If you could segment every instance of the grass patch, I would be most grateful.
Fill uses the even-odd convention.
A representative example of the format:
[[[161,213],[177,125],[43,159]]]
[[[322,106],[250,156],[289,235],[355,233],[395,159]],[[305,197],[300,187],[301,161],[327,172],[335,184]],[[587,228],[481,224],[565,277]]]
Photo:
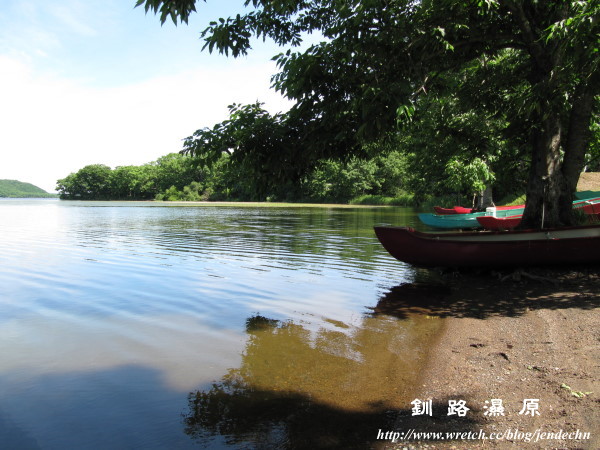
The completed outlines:
[[[563,389],[567,390],[572,396],[574,396],[578,398],[583,398],[593,393],[594,392],[586,392],[573,390],[572,388],[564,383],[562,383],[560,387]]]
[[[526,199],[526,195],[524,194],[512,194],[504,197],[499,201],[495,203],[500,206],[509,206],[520,205],[525,204]]]

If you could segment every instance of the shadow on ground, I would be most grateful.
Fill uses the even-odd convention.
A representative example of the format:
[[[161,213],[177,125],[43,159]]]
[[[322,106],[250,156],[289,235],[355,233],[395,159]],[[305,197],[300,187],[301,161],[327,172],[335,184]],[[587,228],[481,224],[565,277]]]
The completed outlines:
[[[596,268],[584,268],[578,271],[532,269],[510,272],[460,273],[446,274],[432,282],[403,284],[393,288],[382,296],[373,310],[374,315],[384,314],[403,319],[417,313],[441,317],[459,317],[483,319],[494,315],[515,316],[523,314],[529,310],[578,308],[585,309],[592,309],[600,307],[600,271]]]

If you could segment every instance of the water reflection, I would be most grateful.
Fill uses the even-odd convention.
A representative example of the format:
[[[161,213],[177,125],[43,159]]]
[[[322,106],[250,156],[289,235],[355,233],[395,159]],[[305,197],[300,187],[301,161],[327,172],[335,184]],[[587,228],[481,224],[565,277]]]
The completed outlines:
[[[189,410],[184,419],[185,432],[204,446],[208,446],[212,439],[223,437],[228,445],[255,448],[320,448],[327,447],[362,448],[375,439],[379,428],[392,429],[398,413],[410,405],[427,352],[441,326],[441,321],[421,315],[410,315],[403,322],[389,316],[364,317],[359,326],[338,322],[331,328],[320,327],[314,332],[303,323],[276,320],[255,314],[246,321],[248,338],[240,367],[232,369],[209,389],[190,392],[188,398]]]
[[[23,448],[28,439],[44,448],[189,448],[197,444],[181,431],[181,416],[189,391],[210,394],[228,409],[223,416],[232,431],[224,437],[219,434],[218,413],[208,414],[206,426],[194,427],[194,409],[188,410],[190,433],[211,436],[206,446],[226,445],[225,439],[260,445],[260,441],[235,432],[236,413],[226,404],[239,394],[254,398],[255,412],[273,401],[293,405],[290,410],[268,405],[264,425],[257,418],[239,429],[259,430],[267,443],[274,438],[300,442],[301,418],[309,428],[312,412],[341,421],[383,420],[388,411],[399,409],[405,387],[414,384],[414,373],[397,367],[419,365],[418,347],[427,341],[428,322],[364,316],[383,292],[402,281],[412,279],[413,270],[390,257],[375,239],[372,228],[375,223],[399,223],[407,212],[403,209],[207,208],[138,207],[131,204],[26,201],[0,202],[0,448]],[[333,427],[322,425],[321,439],[328,440]]]
[[[86,222],[77,225],[74,236],[81,247],[98,249],[104,252],[111,250],[126,251],[127,256],[162,258],[167,262],[173,257],[198,259],[211,262],[244,261],[255,270],[294,270],[303,269],[319,275],[329,269],[341,270],[347,277],[360,278],[361,272],[372,272],[374,259],[385,254],[374,237],[372,227],[376,223],[394,220],[397,214],[382,210],[367,210],[296,208],[291,209],[279,208],[135,208],[131,207],[103,208],[91,208],[81,219]],[[399,269],[399,264],[394,261],[394,268]]]
[[[4,414],[0,413],[0,435],[2,438],[1,444],[8,446],[4,448],[12,448],[22,450],[36,450],[41,449],[37,441],[30,436],[20,427],[16,425]]]

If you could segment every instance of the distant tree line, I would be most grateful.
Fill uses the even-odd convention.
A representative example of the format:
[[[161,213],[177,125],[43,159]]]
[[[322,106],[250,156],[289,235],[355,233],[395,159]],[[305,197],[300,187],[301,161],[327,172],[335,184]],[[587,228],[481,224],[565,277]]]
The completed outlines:
[[[95,164],[86,166],[62,179],[58,179],[56,189],[62,199],[101,200],[139,200],[154,199],[156,195],[174,186],[181,189],[186,185],[198,180],[204,176],[202,170],[195,167],[191,158],[187,158],[177,154],[172,154],[161,157],[156,161],[139,166],[121,166],[114,169],[102,164]]]
[[[396,151],[390,151],[384,155],[380,154],[373,158],[362,159],[355,156],[345,161],[333,160],[321,160],[310,173],[299,182],[290,182],[272,186],[267,192],[244,166],[230,164],[230,156],[224,153],[218,161],[210,166],[200,165],[197,158],[176,153],[169,154],[149,163],[139,166],[121,166],[113,169],[103,164],[89,165],[57,181],[57,190],[61,199],[76,200],[146,200],[187,201],[284,201],[347,202],[354,198],[366,195],[392,197],[401,196],[409,187],[407,157]]]

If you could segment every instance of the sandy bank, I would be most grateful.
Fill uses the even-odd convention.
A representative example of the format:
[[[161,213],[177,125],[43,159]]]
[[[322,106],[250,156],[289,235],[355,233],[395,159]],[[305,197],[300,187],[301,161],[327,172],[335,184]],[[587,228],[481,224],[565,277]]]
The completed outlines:
[[[433,401],[433,415],[413,416],[407,412],[399,418],[395,429],[400,432],[472,432],[472,440],[454,439],[416,439],[383,446],[387,448],[572,448],[599,449],[600,444],[600,280],[596,272],[567,276],[559,272],[540,273],[552,280],[560,279],[560,283],[534,281],[527,278],[519,280],[461,276],[450,282],[450,288],[425,286],[417,303],[401,293],[393,300],[379,307],[390,313],[418,308],[431,314],[446,317],[446,326],[438,344],[432,350],[415,398]],[[469,410],[464,417],[447,415],[449,401],[464,400]],[[489,414],[492,399],[502,400],[504,416]],[[525,399],[537,399],[538,412],[522,412]],[[492,433],[506,433],[501,440],[479,439],[483,435],[490,437]],[[590,439],[575,439],[577,430],[591,433]],[[563,431],[562,438],[542,434]]]

